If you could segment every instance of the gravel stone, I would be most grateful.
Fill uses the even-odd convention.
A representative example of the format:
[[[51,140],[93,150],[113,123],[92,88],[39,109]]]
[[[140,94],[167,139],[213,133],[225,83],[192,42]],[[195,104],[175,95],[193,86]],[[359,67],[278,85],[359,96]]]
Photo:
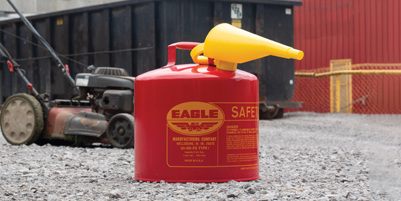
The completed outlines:
[[[176,200],[180,201],[201,200],[317,200],[341,201],[346,200],[399,200],[401,196],[401,115],[322,114],[301,112],[285,114],[283,119],[263,120],[259,122],[260,180],[239,182],[233,180],[225,183],[175,183],[138,181],[134,179],[134,149],[118,149],[100,145],[89,147],[78,147],[56,146],[48,144],[41,146],[35,144],[17,146],[9,145],[0,134],[0,200]]]
[[[257,192],[252,188],[248,188],[247,191],[247,193],[251,194],[255,194]]]
[[[227,198],[235,198],[239,196],[237,195],[233,194],[229,194],[228,193]]]

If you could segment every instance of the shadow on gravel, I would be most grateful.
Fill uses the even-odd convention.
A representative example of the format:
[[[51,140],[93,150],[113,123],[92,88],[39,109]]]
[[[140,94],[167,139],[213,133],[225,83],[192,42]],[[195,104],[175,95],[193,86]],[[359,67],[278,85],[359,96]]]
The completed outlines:
[[[38,141],[33,144],[35,144],[39,146],[51,145],[52,146],[68,147],[85,148],[104,148],[106,149],[115,148],[108,144],[96,143],[79,143],[70,141],[60,140],[53,140],[43,139],[39,139]]]

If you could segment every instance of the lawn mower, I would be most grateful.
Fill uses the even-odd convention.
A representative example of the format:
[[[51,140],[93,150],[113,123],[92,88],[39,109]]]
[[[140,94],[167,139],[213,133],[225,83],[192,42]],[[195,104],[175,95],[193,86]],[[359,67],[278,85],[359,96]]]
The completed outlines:
[[[45,94],[40,94],[26,77],[25,72],[15,60],[11,56],[5,47],[0,42],[0,59],[7,59],[7,65],[10,72],[15,73],[25,84],[30,94],[22,93],[15,94],[9,97],[2,106],[0,118],[1,130],[4,137],[10,144],[16,145],[37,143],[39,144],[50,141],[60,141],[79,143],[93,143],[97,142],[106,144],[110,144],[114,147],[123,148],[130,148],[134,146],[134,85],[135,77],[130,77],[125,69],[109,67],[100,67],[88,66],[89,73],[83,73],[77,74],[75,81],[70,77],[68,66],[64,65],[53,49],[40,35],[31,24],[16,7],[11,0],[7,0],[14,9],[19,15],[24,23],[49,52],[67,80],[74,90],[71,99],[62,100],[58,99],[53,100],[49,100],[49,95]]]

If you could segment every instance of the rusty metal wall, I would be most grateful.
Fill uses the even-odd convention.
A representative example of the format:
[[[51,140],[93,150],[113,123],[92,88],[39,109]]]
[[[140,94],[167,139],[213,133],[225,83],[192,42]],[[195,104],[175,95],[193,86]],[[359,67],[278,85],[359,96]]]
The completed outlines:
[[[69,65],[73,79],[77,73],[87,72],[86,65],[121,67],[127,70],[130,75],[135,76],[153,69],[164,66],[167,62],[167,46],[172,43],[180,41],[188,41],[203,42],[209,30],[219,23],[231,23],[231,1],[225,0],[206,1],[194,0],[133,0],[57,12],[34,16],[28,18],[33,24],[41,35],[49,42],[56,52],[85,65],[80,65],[65,58],[61,58],[64,63]],[[34,37],[19,19],[0,22],[0,40],[26,71],[29,79],[40,93],[48,93],[53,98],[67,98],[72,90],[50,57],[46,50],[16,38],[9,33],[37,43]],[[293,23],[293,7],[301,5],[301,1],[273,0],[243,0],[234,2],[243,4],[242,28],[249,31],[290,46],[294,46]],[[257,75],[260,80],[260,98],[269,101],[290,101],[294,91],[294,86],[290,80],[294,80],[294,62],[290,60],[272,57],[262,59],[238,65],[240,69],[246,70]],[[3,61],[0,70],[0,104],[11,94],[27,91],[23,83],[18,80],[16,76],[11,74]],[[193,63],[187,51],[177,51],[177,63]]]

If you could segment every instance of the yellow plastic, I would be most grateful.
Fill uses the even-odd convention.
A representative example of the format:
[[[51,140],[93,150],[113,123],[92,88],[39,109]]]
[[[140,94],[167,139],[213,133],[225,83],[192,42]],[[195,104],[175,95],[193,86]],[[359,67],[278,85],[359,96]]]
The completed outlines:
[[[194,63],[208,65],[209,63],[208,58],[203,56],[201,56],[199,55],[203,53],[204,45],[204,43],[198,45],[194,48],[193,48],[190,54],[194,62]]]
[[[294,49],[291,47],[284,45],[249,32],[235,27],[229,24],[225,23],[218,25],[211,30],[207,36],[204,43],[200,44],[191,51],[191,56],[194,62],[200,64],[205,64],[204,61],[212,57],[217,68],[229,71],[235,71],[237,67],[237,63],[242,63],[271,55],[284,58],[301,60],[304,55],[302,51]],[[203,52],[204,56],[200,56]]]

